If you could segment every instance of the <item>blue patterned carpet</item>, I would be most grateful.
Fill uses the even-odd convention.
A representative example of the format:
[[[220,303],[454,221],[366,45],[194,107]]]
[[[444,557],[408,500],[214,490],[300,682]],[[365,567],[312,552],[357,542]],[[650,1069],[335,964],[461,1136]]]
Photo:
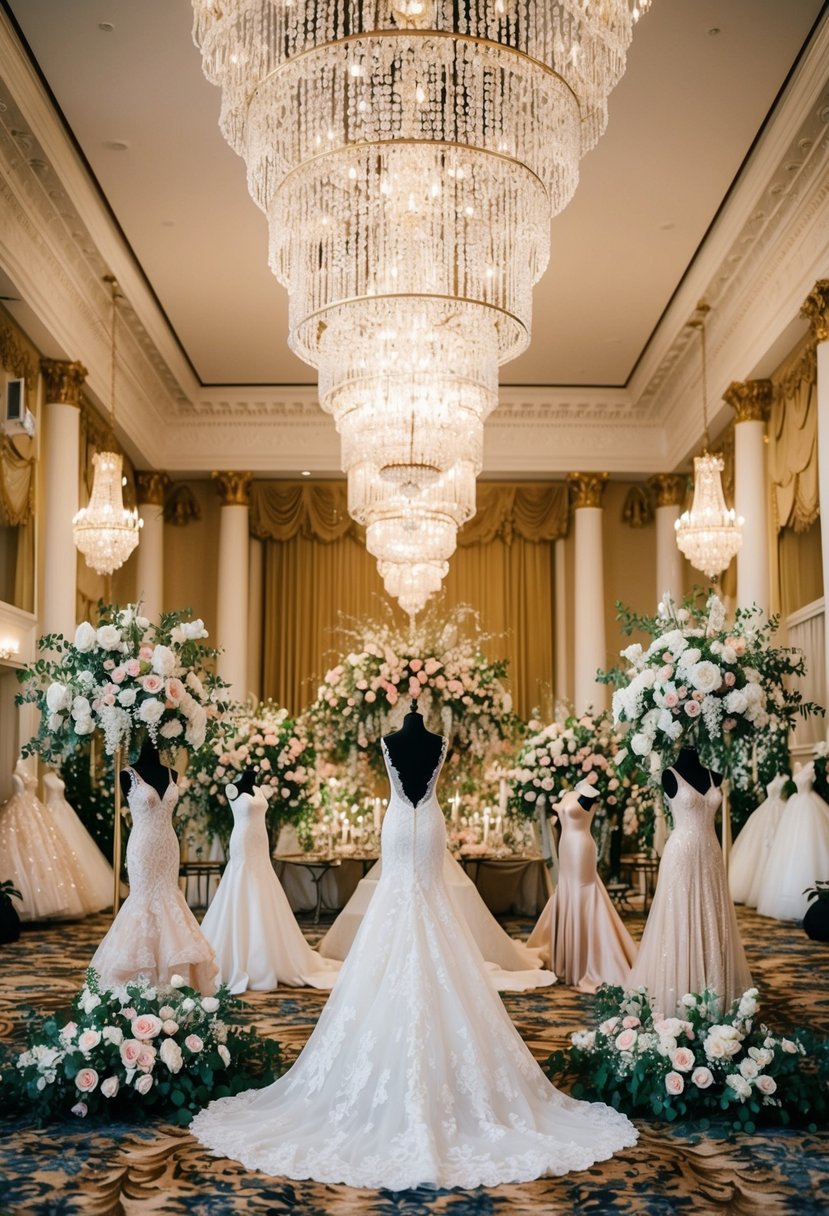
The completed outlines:
[[[231,1162],[212,1158],[184,1131],[169,1125],[89,1124],[75,1119],[39,1131],[10,1119],[0,1119],[0,1216],[151,1216],[222,1216],[239,1213],[266,1216],[526,1216],[565,1214],[645,1213],[649,1216],[691,1213],[769,1214],[829,1212],[829,1135],[780,1130],[729,1139],[686,1126],[641,1123],[638,1147],[583,1173],[490,1190],[379,1192],[266,1178]],[[0,1039],[22,1043],[21,1007],[30,1005],[46,1013],[67,1004],[80,985],[83,971],[109,921],[102,916],[71,924],[29,927],[16,945],[0,948]],[[800,930],[740,910],[740,922],[754,979],[761,992],[763,1019],[780,1029],[809,1024],[829,1036],[829,947],[809,942]],[[564,1045],[570,1032],[588,1023],[591,998],[558,986],[536,992],[504,995],[506,1008],[538,1060]],[[291,1059],[305,1042],[327,997],[321,992],[285,989],[274,994],[250,994],[251,1017],[260,1030],[279,1039]],[[515,918],[504,923],[513,934],[524,936],[531,926]],[[634,914],[626,922],[638,938],[644,919]],[[315,942],[325,928],[304,925],[309,939]]]

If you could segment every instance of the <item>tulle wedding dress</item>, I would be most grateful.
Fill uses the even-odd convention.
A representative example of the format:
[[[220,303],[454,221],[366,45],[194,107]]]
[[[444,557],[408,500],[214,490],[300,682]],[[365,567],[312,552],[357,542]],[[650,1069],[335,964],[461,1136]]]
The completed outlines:
[[[443,859],[443,878],[458,913],[465,921],[489,969],[492,981],[499,991],[522,991],[551,985],[557,980],[554,972],[544,969],[540,951],[510,937],[502,928],[487,907],[474,884],[454,857],[446,850]],[[361,881],[320,943],[319,952],[325,958],[343,960],[348,955],[364,917],[379,886],[383,869],[383,861],[378,861]]]
[[[234,824],[229,843],[229,859],[217,892],[202,921],[202,931],[215,950],[222,980],[234,994],[250,990],[275,990],[279,984],[330,989],[339,969],[339,963],[321,958],[305,940],[272,865],[266,823],[267,800],[260,787],[254,787],[253,793],[242,793],[230,802]]]
[[[179,844],[172,823],[172,813],[178,799],[179,788],[172,779],[162,796],[133,769],[127,768],[132,783],[127,799],[133,822],[126,853],[130,891],[108,932],[100,944],[90,964],[98,973],[104,985],[113,986],[142,975],[154,983],[168,983],[173,974],[181,975],[188,985],[209,996],[218,988],[218,968],[213,951],[189,908],[179,887]]]
[[[766,788],[767,797],[751,814],[733,844],[729,865],[729,884],[733,900],[755,908],[762,893],[762,876],[770,854],[771,848],[786,802],[782,795],[783,789],[789,779],[785,773],[773,778]]]
[[[195,1136],[212,1151],[273,1175],[396,1190],[422,1185],[471,1188],[584,1169],[636,1141],[637,1133],[626,1117],[604,1105],[581,1102],[561,1094],[548,1081],[519,1036],[493,986],[468,926],[459,915],[444,880],[445,824],[434,790],[445,753],[445,742],[423,798],[412,806],[383,748],[393,792],[382,829],[383,874],[319,1022],[294,1066],[270,1087],[213,1102],[190,1125]]]
[[[89,910],[85,905],[76,882],[81,876],[79,865],[69,845],[53,823],[50,812],[38,799],[35,792],[37,783],[22,761],[18,761],[12,778],[13,794],[0,809],[0,881],[10,880],[22,896],[22,903],[14,902],[21,921],[55,918],[75,918],[84,916]]]
[[[45,804],[55,828],[62,836],[73,854],[77,864],[75,874],[77,888],[86,912],[93,913],[112,906],[114,881],[112,868],[74,810],[65,797],[65,783],[57,773],[47,772],[43,778]]]
[[[662,855],[655,894],[636,959],[626,986],[631,990],[643,985],[647,988],[654,1008],[665,1017],[675,1016],[685,993],[700,993],[708,987],[719,996],[723,1010],[752,985],[728,886],[722,853],[714,827],[714,818],[723,793],[714,783],[702,794],[674,768],[670,769],[677,781],[677,791],[669,800],[674,825]]]
[[[759,880],[760,891],[756,910],[762,915],[778,919],[802,920],[808,905],[804,890],[814,886],[816,880],[829,880],[829,806],[814,790],[814,763],[810,762],[795,773],[794,780],[798,791],[786,801],[769,853],[768,859]]]
[[[595,808],[581,806],[576,790],[566,792],[556,808],[561,825],[558,884],[543,911],[529,939],[529,945],[540,949],[544,962],[553,968],[560,981],[586,992],[594,992],[603,983],[625,986],[637,951],[636,945],[620,919],[597,872],[597,850],[591,831]]]

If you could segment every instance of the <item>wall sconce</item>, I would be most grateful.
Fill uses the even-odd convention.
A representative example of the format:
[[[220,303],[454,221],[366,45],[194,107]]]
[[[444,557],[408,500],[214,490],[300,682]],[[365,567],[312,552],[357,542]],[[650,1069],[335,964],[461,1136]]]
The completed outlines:
[[[19,641],[15,639],[3,639],[0,643],[0,660],[7,661],[17,657],[20,647]]]

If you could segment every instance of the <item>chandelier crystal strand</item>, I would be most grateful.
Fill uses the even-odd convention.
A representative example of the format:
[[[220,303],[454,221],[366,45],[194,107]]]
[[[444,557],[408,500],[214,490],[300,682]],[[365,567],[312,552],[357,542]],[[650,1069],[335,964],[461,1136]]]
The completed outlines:
[[[742,546],[742,533],[744,519],[726,506],[721,479],[724,463],[720,457],[709,453],[709,433],[707,391],[706,316],[711,309],[702,301],[697,307],[697,315],[689,324],[700,331],[701,340],[702,396],[703,405],[704,447],[703,455],[694,459],[694,495],[691,510],[683,513],[675,524],[677,546],[695,568],[706,574],[709,579],[716,580]]]
[[[590,0],[319,0],[312,6],[287,0],[193,0],[195,43],[200,47],[205,75],[222,89],[220,126],[229,144],[245,159],[250,194],[269,220],[269,264],[289,294],[289,345],[319,373],[320,401],[338,426],[353,516],[366,524],[377,555],[392,548],[412,553],[411,561],[447,561],[461,518],[447,507],[441,479],[458,466],[473,477],[481,470],[483,423],[497,403],[499,366],[527,349],[532,327],[532,289],[548,265],[550,219],[567,205],[577,185],[580,159],[606,129],[608,95],[623,74],[633,21],[650,1]],[[391,496],[368,489],[368,470],[394,490]]]
[[[102,575],[110,575],[124,563],[139,543],[139,531],[143,524],[136,509],[125,509],[123,502],[123,487],[126,482],[122,474],[123,462],[121,454],[112,449],[94,453],[93,460],[94,473],[92,489],[88,505],[77,512],[73,518],[73,541],[88,565]],[[116,351],[117,284],[112,276],[104,276],[110,286],[112,295],[111,366],[109,422],[113,449],[114,444]]]

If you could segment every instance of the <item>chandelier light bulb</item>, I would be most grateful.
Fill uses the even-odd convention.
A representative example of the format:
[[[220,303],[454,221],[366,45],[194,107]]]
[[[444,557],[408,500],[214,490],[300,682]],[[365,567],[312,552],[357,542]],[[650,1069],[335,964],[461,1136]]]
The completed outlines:
[[[139,530],[144,525],[136,510],[125,508],[123,502],[122,456],[116,452],[95,452],[93,457],[94,475],[92,490],[88,506],[78,511],[73,518],[73,541],[88,565],[101,575],[109,575],[126,561],[139,542]]]
[[[721,458],[706,452],[694,460],[694,496],[691,510],[683,513],[675,524],[677,545],[692,566],[706,574],[709,579],[717,578],[727,567],[732,559],[742,546],[744,519],[726,506],[721,481],[721,474],[724,466]]]

